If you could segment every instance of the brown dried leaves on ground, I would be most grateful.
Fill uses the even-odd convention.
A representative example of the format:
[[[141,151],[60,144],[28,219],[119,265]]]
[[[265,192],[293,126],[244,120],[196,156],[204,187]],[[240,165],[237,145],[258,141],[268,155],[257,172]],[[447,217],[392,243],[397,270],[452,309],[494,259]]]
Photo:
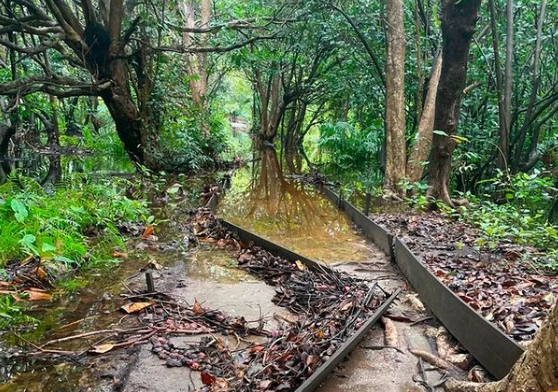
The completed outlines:
[[[435,275],[463,300],[515,340],[531,340],[546,317],[558,289],[556,278],[544,275],[535,269],[529,262],[533,249],[502,241],[493,250],[479,249],[476,242],[481,236],[480,232],[468,225],[453,221],[439,214],[399,213],[395,214],[374,214],[373,219],[391,232],[399,236],[415,254],[421,257]]]

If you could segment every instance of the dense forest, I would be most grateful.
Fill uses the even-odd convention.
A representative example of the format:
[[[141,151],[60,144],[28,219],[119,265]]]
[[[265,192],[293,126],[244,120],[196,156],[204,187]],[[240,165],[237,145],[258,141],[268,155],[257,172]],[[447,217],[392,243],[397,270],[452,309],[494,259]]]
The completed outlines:
[[[222,0],[3,0],[0,5],[0,293],[0,325],[6,330],[35,328],[43,322],[28,310],[31,303],[54,299],[81,288],[80,275],[110,269],[128,257],[127,236],[150,237],[155,229],[171,218],[158,216],[153,207],[173,202],[175,195],[201,192],[186,185],[191,178],[232,172],[249,163],[261,162],[261,194],[282,188],[293,200],[297,191],[278,176],[327,178],[346,198],[367,209],[393,209],[441,215],[476,228],[475,248],[479,253],[495,251],[504,242],[531,249],[520,261],[545,277],[558,274],[558,76],[556,71],[558,6],[553,1],[501,0],[327,0],[238,1]],[[446,386],[452,390],[531,391],[558,389],[556,308],[513,375],[498,384],[472,385],[453,381]],[[296,214],[309,214],[313,209],[304,205]]]

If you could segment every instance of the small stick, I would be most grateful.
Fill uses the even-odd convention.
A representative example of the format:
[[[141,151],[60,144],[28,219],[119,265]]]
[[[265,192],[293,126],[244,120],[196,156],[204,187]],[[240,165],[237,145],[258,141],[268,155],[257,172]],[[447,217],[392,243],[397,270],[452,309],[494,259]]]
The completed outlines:
[[[154,282],[153,280],[153,276],[151,271],[147,271],[145,274],[147,287],[147,291],[151,293],[154,292],[155,292]]]
[[[402,354],[406,354],[400,348],[392,346],[383,346],[379,345],[381,346],[359,346],[361,349],[374,350],[391,349],[393,349],[397,351]]]
[[[104,334],[114,334],[125,333],[136,332],[141,330],[144,328],[134,328],[136,329],[123,330],[119,329],[111,330],[105,330],[93,331],[76,335],[66,337],[49,341],[40,346],[42,348],[55,344],[69,341],[87,337]]]
[[[43,347],[38,346],[31,342],[27,340],[18,334],[14,335],[23,341],[27,344],[40,351],[36,354],[32,353],[29,355],[36,355],[39,353],[55,354],[62,355],[75,355],[78,353],[71,351],[53,350],[45,349],[41,348]]]
[[[414,326],[423,322],[428,321],[433,319],[433,317],[429,316],[430,317],[425,317],[415,321],[410,324],[410,326]]]

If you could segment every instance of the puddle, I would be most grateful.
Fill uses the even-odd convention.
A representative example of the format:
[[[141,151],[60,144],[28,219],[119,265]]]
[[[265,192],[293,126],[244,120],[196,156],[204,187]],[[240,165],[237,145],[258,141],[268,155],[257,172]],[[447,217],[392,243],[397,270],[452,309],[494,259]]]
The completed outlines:
[[[255,279],[248,273],[236,267],[237,261],[232,252],[221,249],[217,249],[208,244],[203,244],[192,250],[185,267],[185,277],[201,281],[208,281],[229,284],[234,284],[241,281],[254,281]]]
[[[232,177],[231,186],[219,206],[219,215],[237,225],[312,259],[328,263],[367,261],[371,258],[371,252],[364,239],[356,235],[349,220],[327,200],[315,191],[313,187],[286,178],[283,174],[275,151],[269,149],[262,152],[261,160],[250,166],[236,172]]]

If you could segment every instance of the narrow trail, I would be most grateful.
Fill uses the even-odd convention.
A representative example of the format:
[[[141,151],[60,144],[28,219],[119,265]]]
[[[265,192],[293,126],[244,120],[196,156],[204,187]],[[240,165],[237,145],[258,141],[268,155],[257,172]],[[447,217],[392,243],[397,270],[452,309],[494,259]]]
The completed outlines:
[[[365,280],[377,281],[384,290],[393,291],[400,287],[405,291],[392,306],[389,313],[398,332],[397,350],[384,348],[384,331],[379,325],[374,328],[346,362],[337,368],[319,390],[324,392],[335,391],[434,391],[443,374],[424,363],[421,368],[418,360],[408,349],[422,350],[436,355],[435,335],[439,326],[421,304],[390,260],[373,244],[355,231],[348,219],[328,201],[309,187],[290,181],[271,165],[252,172],[248,169],[236,172],[232,179],[232,186],[219,206],[219,215],[253,232],[303,255]],[[262,323],[271,330],[279,320],[293,317],[286,309],[273,304],[274,288],[235,267],[235,254],[206,243],[191,250],[183,247],[184,239],[178,238],[181,208],[171,212],[170,223],[161,229],[157,237],[135,242],[135,253],[145,256],[133,262],[128,261],[108,279],[110,283],[89,287],[75,296],[80,304],[79,313],[62,311],[60,303],[53,311],[53,325],[73,325],[69,328],[55,327],[44,336],[49,339],[116,325],[125,325],[127,319],[115,312],[123,302],[116,300],[121,292],[138,289],[144,285],[142,269],[148,263],[156,263],[153,272],[156,288],[182,303],[192,304],[197,301],[210,308],[223,310],[232,316],[242,316],[255,325]],[[27,369],[0,388],[0,392],[11,391],[162,391],[185,392],[204,387],[199,373],[184,367],[170,367],[151,352],[151,344],[139,348],[117,351],[100,359],[89,357],[79,364],[27,364]],[[172,337],[171,342],[177,348],[200,340],[204,336]],[[251,342],[230,335],[224,342],[235,349]],[[181,209],[188,208],[192,202],[186,202]],[[85,347],[94,342],[86,340]]]

